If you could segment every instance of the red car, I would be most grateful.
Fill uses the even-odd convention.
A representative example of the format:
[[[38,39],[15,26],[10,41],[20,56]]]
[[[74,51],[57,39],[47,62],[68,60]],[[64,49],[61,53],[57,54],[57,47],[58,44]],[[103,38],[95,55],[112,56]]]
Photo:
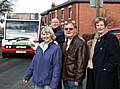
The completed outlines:
[[[113,33],[118,39],[120,43],[120,28],[112,28],[111,27],[110,32]]]

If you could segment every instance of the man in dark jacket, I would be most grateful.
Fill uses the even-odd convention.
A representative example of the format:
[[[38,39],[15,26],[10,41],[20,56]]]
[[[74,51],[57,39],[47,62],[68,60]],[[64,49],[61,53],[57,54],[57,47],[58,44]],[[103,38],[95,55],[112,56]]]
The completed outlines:
[[[62,43],[63,44],[65,39],[64,35],[64,31],[62,27],[61,27],[58,19],[57,18],[53,18],[51,24],[53,30],[56,36],[56,40],[55,40],[60,46],[61,47],[62,47]]]
[[[75,25],[73,25],[75,24],[71,22],[69,23],[68,23],[65,25],[64,32],[66,38],[66,42],[64,42],[63,47],[63,63],[62,72],[62,76],[64,87],[66,89],[82,89],[83,79],[85,78],[86,66],[87,62],[87,58],[85,58],[86,56],[86,47],[85,42],[80,35],[77,34],[77,30]]]
[[[56,36],[56,37],[55,41],[60,45],[61,49],[64,42],[65,38],[64,34],[64,30],[60,25],[60,23],[58,19],[57,18],[53,18],[51,24],[53,30]],[[62,84],[61,79],[59,84],[58,89],[62,89]]]

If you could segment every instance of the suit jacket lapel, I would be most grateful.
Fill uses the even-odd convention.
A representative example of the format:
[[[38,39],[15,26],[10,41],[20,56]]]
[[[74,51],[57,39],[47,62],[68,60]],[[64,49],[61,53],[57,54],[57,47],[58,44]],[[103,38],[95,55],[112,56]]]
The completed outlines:
[[[105,43],[108,37],[109,32],[105,31],[107,32],[100,38],[101,39],[97,41],[99,42],[96,42],[95,48],[94,51],[94,55],[96,55],[98,51],[103,50],[103,48],[105,45]]]
[[[102,39],[97,41],[95,46],[94,53],[95,54],[100,50],[98,49],[102,49],[102,45],[104,45],[104,38],[102,38]]]

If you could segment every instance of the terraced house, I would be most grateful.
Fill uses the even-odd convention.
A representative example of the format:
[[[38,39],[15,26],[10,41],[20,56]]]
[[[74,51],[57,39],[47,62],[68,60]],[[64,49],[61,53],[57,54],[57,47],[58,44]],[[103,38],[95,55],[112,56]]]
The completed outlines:
[[[63,24],[63,27],[65,22],[71,20],[69,21],[74,21],[76,23],[78,30],[78,31],[81,35],[86,34],[90,34],[95,32],[94,25],[93,26],[93,21],[96,17],[96,14],[98,14],[98,8],[90,7],[90,0],[68,0],[68,1],[56,6],[55,3],[52,3],[52,7],[46,11],[42,13],[41,12],[42,19],[42,23],[43,21],[44,25],[50,25],[51,21],[52,18],[57,17],[60,21],[62,26]],[[120,27],[120,0],[103,0],[103,7],[99,8],[99,15],[108,18],[109,27],[111,28],[112,27]]]

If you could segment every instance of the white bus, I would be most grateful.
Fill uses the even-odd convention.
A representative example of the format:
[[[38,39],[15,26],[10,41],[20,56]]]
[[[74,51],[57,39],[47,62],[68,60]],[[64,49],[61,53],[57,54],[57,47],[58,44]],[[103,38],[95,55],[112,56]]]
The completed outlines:
[[[38,40],[39,40],[40,24],[40,17],[38,13],[7,13],[5,16],[4,34],[4,36],[2,40],[2,57],[8,57],[8,55],[15,54],[27,54],[34,55],[36,48],[39,43]]]

